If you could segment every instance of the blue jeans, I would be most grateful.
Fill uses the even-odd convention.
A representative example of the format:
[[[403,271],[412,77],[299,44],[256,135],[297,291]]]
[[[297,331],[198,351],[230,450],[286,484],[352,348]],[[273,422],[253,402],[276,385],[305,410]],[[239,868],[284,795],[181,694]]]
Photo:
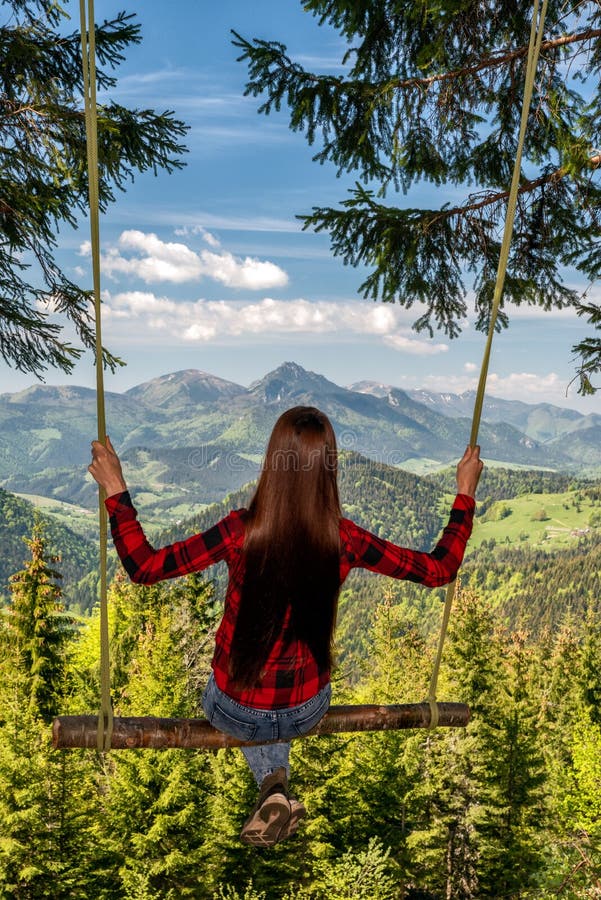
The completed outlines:
[[[288,778],[290,773],[289,762],[290,739],[307,733],[319,722],[328,709],[331,697],[331,687],[329,683],[311,699],[298,706],[280,709],[258,709],[241,705],[219,689],[212,672],[202,697],[202,705],[207,719],[217,730],[243,741],[257,741],[257,745],[241,748],[259,787],[265,777],[280,767],[284,767]],[[260,742],[279,740],[284,743],[264,744]]]

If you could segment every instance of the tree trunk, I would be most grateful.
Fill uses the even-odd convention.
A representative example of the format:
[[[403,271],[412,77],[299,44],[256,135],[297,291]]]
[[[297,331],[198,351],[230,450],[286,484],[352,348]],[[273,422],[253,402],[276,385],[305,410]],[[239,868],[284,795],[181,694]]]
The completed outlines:
[[[155,748],[216,749],[231,746],[240,746],[244,743],[215,730],[205,719],[177,719],[146,717],[114,717],[111,749]],[[307,734],[316,735],[344,732],[371,731],[428,727],[430,719],[430,708],[428,703],[386,706],[371,705],[357,706],[332,706],[319,723]],[[77,748],[95,748],[97,744],[98,717],[94,715],[81,716],[63,716],[55,719],[53,725],[53,744],[56,749]],[[465,727],[471,715],[468,706],[459,703],[438,703],[440,727]]]

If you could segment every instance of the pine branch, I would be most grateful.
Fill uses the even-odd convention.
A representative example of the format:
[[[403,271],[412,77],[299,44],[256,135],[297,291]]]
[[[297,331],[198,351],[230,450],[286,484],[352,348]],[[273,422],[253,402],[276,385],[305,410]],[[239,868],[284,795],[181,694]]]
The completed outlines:
[[[263,98],[258,112],[267,114],[288,105],[290,129],[303,132],[309,144],[322,140],[314,160],[334,163],[339,174],[354,171],[361,180],[339,208],[314,206],[311,215],[299,216],[304,227],[329,232],[332,250],[346,264],[369,268],[359,289],[367,298],[423,307],[413,327],[433,332],[434,325],[454,337],[466,312],[466,278],[473,273],[478,328],[488,327],[500,246],[500,235],[515,156],[530,19],[528,7],[507,8],[481,0],[459,4],[444,1],[434,6],[396,3],[388,0],[359,5],[349,0],[304,0],[304,8],[341,33],[348,48],[342,59],[348,75],[312,74],[288,56],[286,46],[278,41],[246,40],[234,31],[232,39],[248,69],[247,94]],[[592,280],[601,274],[601,189],[597,177],[601,168],[600,93],[580,94],[573,85],[588,74],[597,79],[601,61],[601,23],[598,2],[569,9],[550,3],[524,153],[524,172],[539,171],[539,176],[522,178],[504,302],[535,304],[545,309],[577,304],[579,294],[564,283],[562,267],[572,267]],[[485,187],[462,202],[437,209],[405,209],[378,203],[371,187],[377,181],[381,198],[392,187],[405,191],[423,180],[439,186]],[[568,81],[561,63],[587,52],[586,60]],[[587,365],[601,358],[594,341],[580,347]],[[506,313],[501,309],[500,326],[507,324]],[[563,33],[566,23],[574,32]]]
[[[478,329],[488,328],[500,246],[497,222],[505,207],[499,199],[495,214],[483,219],[465,215],[462,207],[445,210],[400,209],[378,203],[372,193],[358,184],[340,209],[315,207],[311,215],[298,217],[303,221],[303,228],[330,232],[333,254],[341,256],[345,264],[373,269],[358,289],[369,299],[396,302],[407,308],[419,303],[426,311],[413,324],[418,331],[427,330],[432,336],[434,325],[453,338],[461,332],[460,323],[467,313],[464,277],[470,272],[478,273],[474,285]],[[539,197],[528,206],[519,206],[508,276],[505,285],[505,302],[535,304],[547,309],[575,304],[578,293],[563,285],[556,271],[559,260],[569,252],[573,242],[577,243],[586,226],[578,226],[568,214],[562,219],[559,211],[553,227],[544,219],[545,204],[551,202],[561,210],[569,207],[568,184],[557,180],[544,187],[555,192],[553,199]],[[501,309],[498,327],[508,325],[507,317]]]
[[[439,217],[463,216],[469,213],[479,211],[491,205],[501,203],[509,198],[509,190],[492,194],[488,194],[481,200],[461,206],[446,209],[436,213],[430,224],[435,224]],[[517,190],[519,195],[530,193],[545,185],[552,184],[573,173],[572,167],[564,166],[536,179],[524,181]],[[590,166],[593,170],[601,165],[601,154],[597,154],[588,160]]]
[[[347,91],[354,94],[359,87],[372,97],[388,92],[392,89],[428,88],[441,82],[463,79],[526,57],[528,52],[528,43],[513,50],[503,50],[474,64],[425,77],[403,78],[390,78],[383,82],[367,82],[362,79],[344,79],[340,77],[309,73],[287,55],[287,47],[279,42],[256,39],[249,41],[232,29],[232,44],[243,51],[236,59],[242,62],[247,61],[254,77],[266,68],[267,62],[272,67],[276,67],[288,76],[292,76],[300,80],[305,84],[331,84],[342,92]],[[592,40],[601,37],[601,29],[588,29],[578,33],[544,41],[541,45],[541,53],[578,43]],[[248,83],[246,92],[256,96],[265,89],[252,81]],[[261,51],[261,70],[257,66],[258,56],[256,51]],[[261,111],[268,111],[267,107],[261,107]]]
[[[576,378],[579,382],[578,393],[584,396],[596,393],[596,389],[591,382],[591,377],[601,373],[601,338],[593,337],[588,337],[573,346],[572,351],[580,361],[577,370]],[[587,322],[598,330],[601,328],[601,305],[582,301],[576,304],[576,310],[579,316],[586,318]]]
[[[502,66],[514,61],[525,58],[528,53],[528,43],[514,50],[501,51],[475,64],[423,78],[393,79],[388,84],[398,89],[404,89],[416,87],[427,88],[435,84],[475,75],[483,71]],[[587,29],[585,31],[541,42],[541,54],[551,50],[601,37],[601,29]]]
[[[79,32],[61,36],[54,29],[64,14],[59,5],[41,0],[9,0],[15,17],[11,24],[0,27],[0,298],[0,357],[20,369],[40,376],[50,365],[70,372],[82,350],[61,339],[61,327],[48,317],[50,311],[68,316],[84,348],[94,349],[94,328],[89,292],[72,283],[54,259],[58,230],[66,225],[76,228],[78,212],[87,216],[88,195],[85,123],[81,106],[82,82]],[[169,111],[132,110],[112,102],[98,108],[100,186],[100,207],[104,212],[115,198],[115,190],[123,190],[138,172],[163,170],[171,173],[184,165],[181,157],[186,151],[182,140],[188,128]],[[99,89],[111,88],[117,82],[111,71],[122,62],[129,46],[140,42],[140,26],[124,11],[96,26],[97,76]],[[102,362],[113,369],[122,362],[105,348]],[[24,272],[35,263],[36,283],[29,283]]]

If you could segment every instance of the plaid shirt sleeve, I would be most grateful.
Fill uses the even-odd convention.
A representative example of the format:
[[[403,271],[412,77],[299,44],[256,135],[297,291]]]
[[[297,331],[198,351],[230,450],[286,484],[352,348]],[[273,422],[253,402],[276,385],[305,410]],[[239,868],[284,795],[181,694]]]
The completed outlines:
[[[374,535],[349,520],[343,520],[348,569],[360,567],[398,579],[405,579],[431,587],[438,587],[453,580],[462,562],[467,541],[471,533],[476,500],[467,495],[459,494],[454,501],[449,520],[438,543],[430,553],[422,552],[398,546]]]
[[[233,512],[205,532],[156,550],[150,545],[137,518],[137,513],[128,491],[108,497],[105,502],[109,516],[112,535],[116,550],[127,573],[134,583],[150,585],[159,581],[199,571],[228,557],[233,543],[232,526]]]

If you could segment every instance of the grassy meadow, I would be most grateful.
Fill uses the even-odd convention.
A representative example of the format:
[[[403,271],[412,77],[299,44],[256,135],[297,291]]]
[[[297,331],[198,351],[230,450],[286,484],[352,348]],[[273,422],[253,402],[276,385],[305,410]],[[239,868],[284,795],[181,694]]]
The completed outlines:
[[[508,500],[497,500],[482,517],[477,517],[469,549],[474,550],[484,542],[493,539],[498,543],[528,543],[533,546],[549,549],[559,549],[578,541],[581,536],[601,527],[601,512],[598,503],[575,490],[562,493],[527,494]]]

